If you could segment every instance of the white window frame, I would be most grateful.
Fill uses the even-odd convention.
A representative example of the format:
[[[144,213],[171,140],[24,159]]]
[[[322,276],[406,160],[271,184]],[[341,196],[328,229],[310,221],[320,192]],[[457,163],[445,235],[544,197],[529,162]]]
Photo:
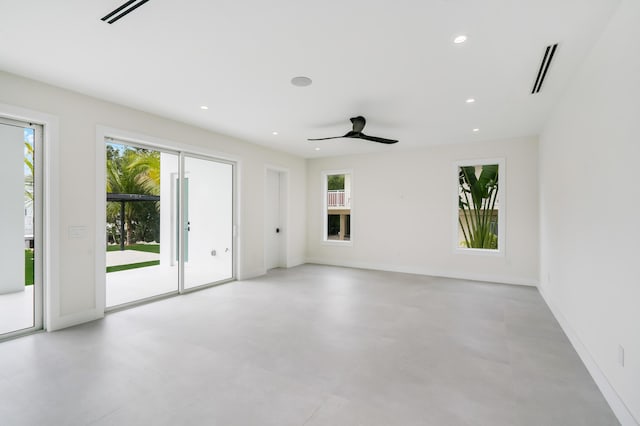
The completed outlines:
[[[339,246],[352,246],[354,239],[354,229],[353,225],[354,209],[354,197],[351,195],[350,208],[350,240],[330,240],[327,238],[328,232],[328,207],[327,203],[328,183],[328,176],[333,175],[350,174],[351,194],[353,196],[354,184],[354,174],[352,169],[340,169],[338,170],[326,170],[321,172],[321,182],[322,212],[321,217],[323,222],[321,239],[322,245]]]
[[[489,256],[505,256],[506,202],[505,191],[506,185],[506,163],[505,158],[480,158],[482,159],[462,160],[453,163],[452,172],[453,192],[453,201],[452,205],[453,209],[453,249],[455,254],[467,254]],[[477,166],[490,165],[493,164],[498,164],[498,182],[499,180],[498,193],[499,206],[498,215],[498,250],[459,247],[459,225],[458,221],[459,213],[458,197],[459,185],[459,168],[467,166]]]

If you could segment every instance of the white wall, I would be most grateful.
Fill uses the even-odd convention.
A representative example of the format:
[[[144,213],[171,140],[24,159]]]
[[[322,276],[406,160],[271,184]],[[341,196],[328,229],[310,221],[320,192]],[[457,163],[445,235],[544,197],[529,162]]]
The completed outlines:
[[[520,139],[436,147],[407,152],[391,152],[307,160],[307,254],[309,262],[324,263],[520,284],[536,285],[538,281],[538,209],[537,138]],[[453,222],[458,214],[453,202],[458,193],[454,162],[486,158],[504,158],[506,171],[504,181],[506,197],[502,204],[506,211],[506,239],[504,256],[464,254],[454,253],[453,246],[458,234]],[[352,169],[352,212],[351,225],[352,245],[331,245],[322,243],[323,215],[322,170]]]
[[[0,182],[2,182],[2,207],[0,211],[0,234],[2,238],[0,248],[0,294],[24,291],[25,272],[24,249],[24,207],[25,203],[24,170],[24,128],[0,124],[0,146],[2,146],[2,155],[0,155]]]
[[[96,265],[95,250],[97,233],[104,225],[96,222],[96,138],[97,126],[101,125],[200,147],[205,151],[224,153],[239,159],[238,187],[239,199],[239,254],[238,277],[245,278],[264,273],[263,235],[264,169],[266,163],[288,169],[291,175],[289,224],[290,232],[288,267],[304,260],[305,164],[301,159],[164,118],[110,103],[0,71],[0,103],[49,114],[58,122],[59,151],[54,154],[59,155],[59,193],[55,202],[59,209],[59,222],[52,225],[60,236],[54,246],[58,247],[59,286],[49,291],[56,294],[50,299],[56,301],[49,308],[51,318],[49,327],[54,329],[102,316],[99,307],[100,295],[96,294]],[[71,239],[67,230],[73,226],[87,227],[82,238]]]
[[[610,384],[636,419],[640,421],[640,273],[637,266],[640,256],[640,215],[638,165],[640,161],[640,142],[638,124],[640,117],[640,51],[638,41],[640,37],[640,3],[636,0],[623,0],[617,12],[553,114],[541,136],[540,151],[541,223],[541,290],[595,377],[602,375],[600,385],[620,419],[632,424],[623,407],[616,407],[615,398],[606,388]],[[625,367],[618,363],[618,345],[625,347]]]

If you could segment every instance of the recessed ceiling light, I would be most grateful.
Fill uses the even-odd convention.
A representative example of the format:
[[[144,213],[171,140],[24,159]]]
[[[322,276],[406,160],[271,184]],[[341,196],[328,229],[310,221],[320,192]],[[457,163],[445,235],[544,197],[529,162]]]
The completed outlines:
[[[479,132],[480,129],[479,128],[475,128],[474,127],[473,132]]]
[[[200,109],[204,110],[208,110],[208,106],[203,105],[199,107],[201,108]]]
[[[274,136],[279,134],[278,133],[277,131],[273,131],[272,133]]]
[[[475,99],[473,98],[468,98],[466,101],[466,103],[474,103],[475,101]]]
[[[291,84],[298,87],[304,87],[309,86],[312,84],[312,80],[308,77],[304,76],[299,76],[291,79]]]
[[[467,40],[467,36],[465,35],[457,35],[453,40],[453,41],[455,44],[459,44],[463,43]]]
[[[320,151],[320,149],[321,148],[317,147],[316,146],[315,151]]]

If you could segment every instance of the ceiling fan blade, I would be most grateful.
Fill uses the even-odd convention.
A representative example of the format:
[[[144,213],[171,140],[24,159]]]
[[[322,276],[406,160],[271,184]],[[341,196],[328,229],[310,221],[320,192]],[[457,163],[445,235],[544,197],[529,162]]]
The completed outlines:
[[[395,140],[366,135],[362,133],[361,133],[359,137],[359,138],[374,142],[376,142],[386,144],[394,144],[398,142],[398,140]]]
[[[334,137],[319,138],[311,139],[306,139],[309,141],[319,141],[323,140],[336,139],[343,138],[346,136],[338,136]]]
[[[314,139],[308,139],[309,141],[326,140],[330,139],[347,138],[358,138],[360,134],[360,132],[349,131],[348,133],[342,136],[331,137]]]
[[[362,139],[374,142],[386,144],[394,144],[398,142],[398,140],[389,139],[378,137],[365,135],[362,131],[366,124],[366,120],[363,116],[351,117],[350,120],[354,128],[343,136],[340,136],[323,138],[319,138],[307,139],[309,141],[317,141],[333,139],[346,138]]]

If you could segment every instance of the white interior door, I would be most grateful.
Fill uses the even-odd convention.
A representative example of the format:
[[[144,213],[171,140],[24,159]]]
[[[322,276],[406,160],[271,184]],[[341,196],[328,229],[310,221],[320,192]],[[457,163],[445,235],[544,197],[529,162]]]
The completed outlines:
[[[286,176],[284,172],[269,169],[266,171],[265,190],[265,267],[267,270],[279,267],[286,267],[285,257],[286,258],[285,216],[286,206]]]

